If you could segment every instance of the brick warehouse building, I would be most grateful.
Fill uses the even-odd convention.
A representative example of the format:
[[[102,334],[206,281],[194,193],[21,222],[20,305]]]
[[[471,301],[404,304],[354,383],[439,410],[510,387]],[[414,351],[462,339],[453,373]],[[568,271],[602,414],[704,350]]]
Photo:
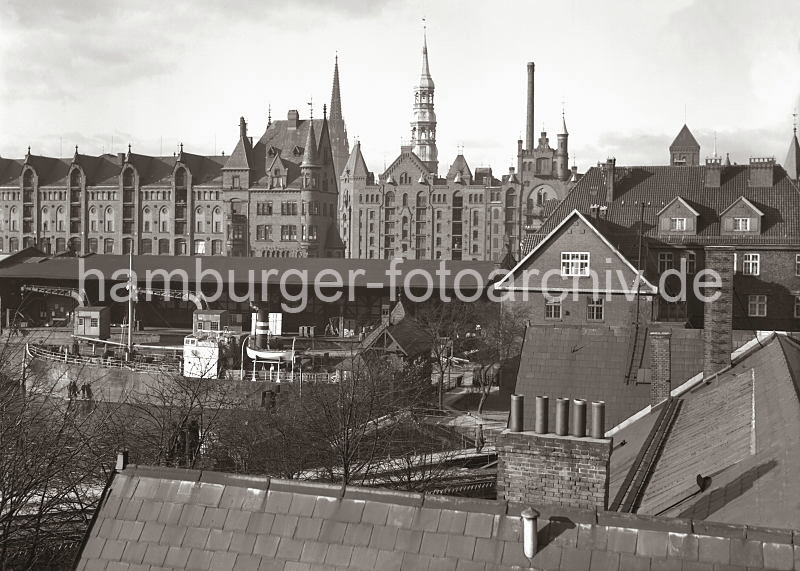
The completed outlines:
[[[547,134],[543,132],[534,148],[534,63],[528,63],[528,90],[526,144],[518,140],[517,166],[498,179],[489,167],[471,168],[460,151],[444,176],[439,175],[439,157],[436,142],[435,86],[429,68],[427,43],[423,42],[421,75],[415,94],[410,142],[401,147],[401,153],[384,172],[376,177],[368,168],[357,143],[341,175],[339,213],[339,224],[346,257],[390,259],[397,256],[413,259],[485,260],[499,262],[507,258],[519,259],[521,241],[526,234],[539,228],[546,212],[565,196],[577,176],[569,167],[568,136],[565,120],[557,137],[557,148],[551,148]]]
[[[341,245],[336,228],[338,174],[349,154],[346,129],[342,115],[337,59],[335,66],[330,113],[323,109],[323,119],[301,119],[297,110],[289,111],[287,119],[274,121],[269,117],[266,131],[255,144],[248,135],[246,122],[241,118],[239,138],[231,155],[203,156],[183,151],[168,157],[145,156],[132,152],[94,156],[80,154],[77,147],[71,160],[33,155],[30,150],[22,160],[0,158],[0,252],[12,252],[34,245],[48,253],[79,253],[188,255],[193,254],[242,256],[297,257],[342,257]]]

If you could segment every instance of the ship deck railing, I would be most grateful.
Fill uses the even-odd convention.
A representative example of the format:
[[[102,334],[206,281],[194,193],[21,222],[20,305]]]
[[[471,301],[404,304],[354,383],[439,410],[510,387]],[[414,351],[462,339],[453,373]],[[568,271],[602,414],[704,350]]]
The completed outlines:
[[[170,363],[151,363],[137,360],[126,361],[111,357],[80,355],[76,355],[64,350],[55,350],[28,343],[27,348],[28,353],[31,358],[39,358],[44,360],[84,366],[94,366],[108,368],[114,368],[131,371],[164,374],[175,374],[181,372],[180,362]]]
[[[258,370],[254,372],[252,370],[228,370],[228,377],[234,380],[263,382],[284,383],[338,383],[341,377],[339,371],[331,372],[310,372],[270,371]]]

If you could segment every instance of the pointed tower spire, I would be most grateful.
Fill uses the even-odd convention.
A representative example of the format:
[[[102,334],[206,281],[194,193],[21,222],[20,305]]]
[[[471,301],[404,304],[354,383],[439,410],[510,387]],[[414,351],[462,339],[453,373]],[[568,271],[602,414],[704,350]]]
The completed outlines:
[[[788,176],[795,181],[800,181],[800,144],[797,137],[797,123],[796,125],[797,116],[796,111],[793,115],[794,120],[793,125],[793,133],[784,167],[786,169]]]
[[[431,173],[436,174],[438,170],[438,150],[436,144],[436,117],[434,109],[434,83],[429,70],[426,29],[424,29],[422,57],[422,70],[419,84],[416,89],[413,112],[411,145],[413,152],[420,158]]]
[[[302,161],[301,168],[306,167],[318,167],[319,165],[316,139],[313,125],[313,121],[309,121],[309,128],[306,142]]]
[[[342,114],[340,87],[338,60],[338,52],[335,57],[335,61],[333,81],[330,108],[330,121],[340,121],[343,119]]]

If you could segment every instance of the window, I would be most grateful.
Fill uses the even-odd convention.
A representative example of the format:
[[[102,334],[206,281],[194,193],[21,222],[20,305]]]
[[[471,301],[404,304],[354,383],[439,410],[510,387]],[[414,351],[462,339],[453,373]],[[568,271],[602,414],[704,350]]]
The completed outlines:
[[[151,231],[151,211],[149,208],[145,208],[143,214],[144,214],[143,219],[143,232],[148,233]]]
[[[589,252],[562,252],[561,257],[561,276],[589,276]]]
[[[98,213],[96,207],[91,207],[89,213],[89,221],[90,231],[94,232],[98,232]]]
[[[272,215],[273,211],[273,204],[271,200],[266,202],[257,202],[257,215]]]
[[[160,211],[159,216],[159,226],[160,232],[164,233],[169,232],[169,213],[167,208],[163,207]]]
[[[587,311],[587,320],[592,321],[602,321],[604,318],[604,302],[603,298],[593,298],[588,298]]]
[[[553,319],[557,320],[562,318],[562,305],[560,299],[551,299],[545,301],[545,319]]]
[[[193,254],[198,255],[202,255],[206,253],[206,244],[205,240],[200,239],[196,239],[193,243]]]
[[[114,240],[109,238],[108,238],[104,240],[104,253],[107,254],[113,254],[114,252]]]
[[[281,225],[281,241],[290,241],[297,240],[297,225]]]
[[[205,228],[205,212],[202,207],[198,207],[195,211],[195,229],[197,233],[203,233]]]
[[[99,318],[91,318],[90,322],[90,326],[93,328],[98,328],[99,326]]]
[[[750,231],[750,218],[734,218],[734,231]]]
[[[673,253],[669,252],[660,252],[658,256],[658,261],[659,273],[662,273],[668,270],[673,268]]]
[[[767,295],[748,295],[748,316],[753,317],[766,317],[767,313]]]
[[[97,253],[98,249],[98,242],[97,238],[92,237],[94,238],[89,238],[88,243],[88,251],[91,253]]]
[[[310,225],[308,228],[308,238],[310,241],[314,241],[318,240],[318,227],[315,225]]]
[[[105,212],[105,232],[115,232],[115,227],[114,212],[112,207],[108,207]]]
[[[795,296],[794,303],[794,317],[796,318],[800,318],[800,296]]]
[[[272,241],[272,225],[259,225],[256,227],[257,235],[256,239],[260,241]]]
[[[670,231],[686,231],[686,218],[670,218]]]
[[[62,232],[66,230],[66,221],[65,208],[62,206],[57,209],[56,216],[56,231]]]
[[[758,276],[760,273],[760,254],[743,254],[743,275],[747,275]]]
[[[152,240],[148,239],[142,239],[141,243],[140,252],[142,254],[152,254]]]
[[[123,249],[123,254],[130,254],[132,251],[133,246],[133,242],[132,238],[124,238],[122,243]]]
[[[216,207],[212,213],[212,229],[214,233],[222,233],[222,212],[220,208]],[[270,215],[272,212],[271,201],[269,204],[269,209]]]
[[[212,255],[221,255],[223,252],[222,244],[223,244],[222,240],[212,240],[211,244],[212,246]]]
[[[281,215],[297,215],[297,201],[281,201]]]
[[[159,255],[166,255],[170,254],[170,240],[163,238],[158,240],[158,251]]]
[[[696,274],[696,256],[695,252],[690,251],[686,253],[686,270],[687,274]]]
[[[795,274],[796,276],[800,276],[800,254],[796,254],[795,265]]]

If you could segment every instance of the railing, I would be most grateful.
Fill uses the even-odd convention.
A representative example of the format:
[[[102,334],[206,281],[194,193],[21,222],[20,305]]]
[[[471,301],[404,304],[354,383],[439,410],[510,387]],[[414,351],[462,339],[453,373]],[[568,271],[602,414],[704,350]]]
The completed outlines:
[[[262,382],[287,383],[337,383],[340,379],[340,372],[322,373],[296,372],[284,371],[271,371],[259,370],[255,371],[244,369],[246,370],[228,371],[226,375],[234,380],[246,380]]]
[[[31,358],[38,358],[49,361],[75,365],[122,369],[137,372],[143,372],[165,374],[181,374],[181,367],[179,362],[169,362],[151,363],[137,360],[125,361],[112,357],[74,355],[66,351],[60,351],[48,349],[35,345],[28,344],[26,347],[28,354]]]

